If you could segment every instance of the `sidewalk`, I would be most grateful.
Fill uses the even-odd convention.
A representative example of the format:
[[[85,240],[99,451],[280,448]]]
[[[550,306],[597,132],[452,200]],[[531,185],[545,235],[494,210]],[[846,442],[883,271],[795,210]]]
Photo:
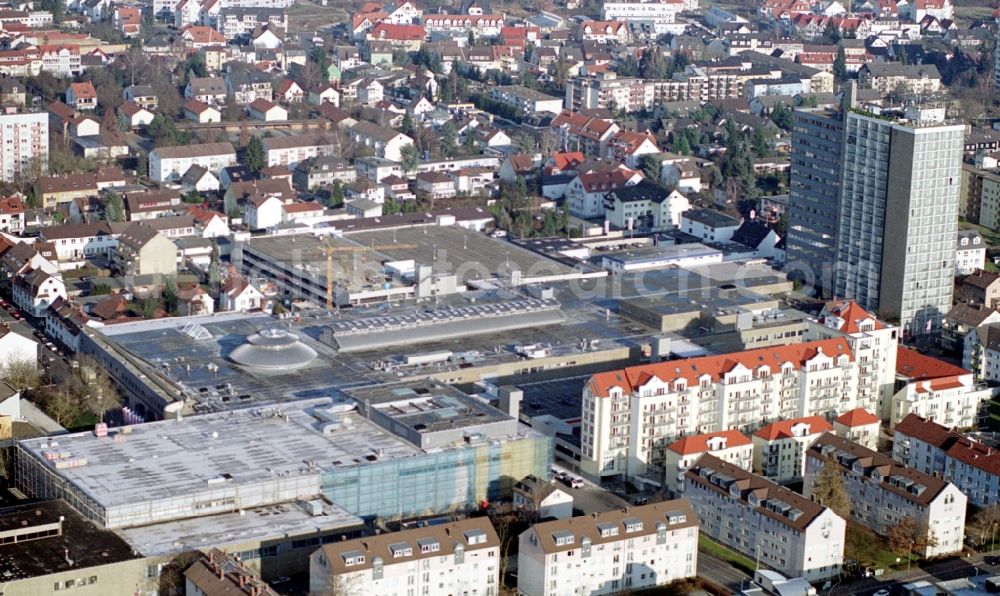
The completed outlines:
[[[831,594],[845,595],[879,589],[890,583],[897,583],[904,584],[919,580],[934,578],[940,580],[953,579],[976,574],[975,568],[982,565],[985,557],[995,555],[998,551],[988,553],[981,553],[968,557],[955,558],[927,563],[919,566],[915,565],[908,571],[904,569],[878,577],[866,578],[840,584],[832,590]]]

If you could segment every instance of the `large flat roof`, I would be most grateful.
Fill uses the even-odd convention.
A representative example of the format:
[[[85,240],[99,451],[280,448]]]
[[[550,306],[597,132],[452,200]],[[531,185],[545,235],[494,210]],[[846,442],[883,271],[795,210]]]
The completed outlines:
[[[109,507],[202,492],[216,485],[247,485],[299,476],[306,485],[315,477],[315,493],[319,492],[319,471],[368,463],[369,456],[378,453],[378,459],[410,457],[422,453],[416,447],[381,429],[357,414],[349,415],[349,422],[337,427],[324,425],[317,413],[330,405],[330,399],[312,399],[287,404],[283,407],[247,409],[132,426],[115,429],[108,437],[97,437],[91,432],[22,441],[20,446],[45,462],[47,453],[57,451],[69,454],[69,458],[87,460],[85,465],[56,470],[54,461],[47,464],[104,507]]]
[[[465,283],[479,279],[506,278],[511,270],[520,270],[523,279],[570,274],[574,270],[565,265],[525,249],[515,244],[456,226],[438,226],[365,231],[345,233],[345,238],[354,241],[363,246],[376,246],[380,254],[393,261],[412,260],[424,265],[431,265],[435,274],[456,274],[459,282]],[[394,244],[406,245],[406,248],[393,248]]]
[[[340,530],[347,532],[365,526],[362,519],[333,504],[324,501],[318,496],[311,501],[319,506],[321,513],[313,515],[304,502],[290,502],[252,508],[241,513],[236,512],[163,522],[151,525],[120,529],[115,531],[138,551],[147,556],[159,556],[192,550],[203,550],[213,547],[224,548],[250,542],[283,539],[300,535],[311,535],[319,532]]]
[[[27,531],[36,526],[52,527],[62,526],[58,534],[35,539],[8,543],[0,545],[0,577],[4,583],[75,570],[83,572],[88,568],[141,558],[127,542],[110,530],[102,529],[84,518],[66,503],[60,500],[24,504],[0,509],[0,529],[5,535],[9,532]]]

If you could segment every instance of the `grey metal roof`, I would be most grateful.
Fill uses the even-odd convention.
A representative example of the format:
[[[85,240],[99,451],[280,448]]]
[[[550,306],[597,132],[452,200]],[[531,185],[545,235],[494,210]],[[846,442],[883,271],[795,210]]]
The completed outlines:
[[[262,369],[275,369],[279,370],[300,368],[309,365],[317,356],[316,351],[300,342],[298,336],[282,329],[270,328],[261,331],[248,337],[246,343],[236,348],[230,353],[229,358],[238,364],[245,366]]]

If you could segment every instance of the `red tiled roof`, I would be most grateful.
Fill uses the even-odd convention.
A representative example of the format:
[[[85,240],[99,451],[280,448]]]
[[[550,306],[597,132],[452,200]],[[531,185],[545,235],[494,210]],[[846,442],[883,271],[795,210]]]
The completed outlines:
[[[689,435],[679,440],[668,446],[669,449],[681,455],[689,455],[697,453],[703,453],[709,451],[708,447],[708,443],[711,438],[722,437],[726,438],[725,447],[726,449],[740,446],[751,445],[751,440],[737,430],[727,430],[725,431],[696,435]]]
[[[877,318],[863,308],[856,302],[852,300],[842,300],[838,301],[830,301],[825,304],[823,312],[838,318],[844,321],[839,328],[840,332],[851,334],[860,332],[860,323],[869,320],[874,321],[874,330],[884,329],[885,325],[876,319]],[[825,324],[825,318],[821,318],[821,322]]]
[[[837,422],[848,427],[855,427],[881,423],[880,419],[873,414],[862,408],[857,408],[843,414],[836,419]]]
[[[792,427],[798,424],[805,424],[809,425],[809,434],[818,434],[832,430],[830,423],[820,416],[811,416],[796,419],[774,422],[756,431],[754,435],[769,441],[792,437]]]
[[[702,375],[709,375],[713,382],[717,382],[737,363],[751,370],[764,366],[770,367],[772,371],[780,369],[783,364],[790,363],[798,369],[820,352],[832,356],[846,355],[853,362],[854,357],[845,338],[836,338],[809,342],[750,350],[721,355],[691,358],[630,367],[596,374],[590,377],[588,384],[595,395],[608,397],[611,387],[620,387],[627,393],[633,392],[634,388],[641,387],[645,381],[654,376],[665,382],[683,379],[687,381],[688,386],[696,385]]]
[[[553,154],[553,167],[563,170],[580,164],[584,162],[586,158],[583,152],[575,151],[577,152],[562,152]]]
[[[87,81],[88,82],[76,83],[72,83],[71,88],[77,99],[86,98],[90,99],[92,98],[96,98],[96,90],[91,82]]]
[[[925,355],[905,347],[899,347],[897,351],[896,366],[896,373],[907,378],[912,381],[920,381],[953,377],[971,374],[969,371],[941,360]]]
[[[423,40],[426,36],[426,29],[421,25],[398,25],[383,22],[376,25],[369,34],[369,36],[378,39],[383,39],[405,41]]]

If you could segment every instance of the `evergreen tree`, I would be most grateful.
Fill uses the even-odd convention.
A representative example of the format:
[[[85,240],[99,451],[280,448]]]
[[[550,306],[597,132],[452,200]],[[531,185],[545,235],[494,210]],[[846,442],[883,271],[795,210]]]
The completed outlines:
[[[125,219],[125,211],[122,196],[115,192],[109,192],[105,201],[105,211],[106,219],[110,222],[123,222]]]
[[[623,62],[618,67],[617,72],[620,76],[627,77],[635,77],[639,75],[639,63],[634,53],[630,51]]]
[[[457,145],[457,132],[454,125],[450,121],[441,126],[440,133],[441,146],[448,157],[454,156]]]
[[[670,74],[670,66],[667,59],[657,45],[646,49],[643,53],[639,65],[640,75],[646,79],[660,80],[669,78]]]
[[[771,120],[779,127],[785,130],[791,130],[793,122],[792,121],[792,113],[784,104],[779,102],[774,107],[770,115]]]
[[[407,173],[414,171],[420,159],[420,153],[416,146],[410,144],[402,147],[401,152],[401,163],[403,166],[404,172]]]
[[[846,53],[842,45],[838,49],[833,65],[833,73],[838,81],[846,80],[848,77],[846,65]]]
[[[257,173],[266,166],[266,157],[263,144],[259,137],[255,135],[251,137],[244,151],[244,163],[252,172]]]

